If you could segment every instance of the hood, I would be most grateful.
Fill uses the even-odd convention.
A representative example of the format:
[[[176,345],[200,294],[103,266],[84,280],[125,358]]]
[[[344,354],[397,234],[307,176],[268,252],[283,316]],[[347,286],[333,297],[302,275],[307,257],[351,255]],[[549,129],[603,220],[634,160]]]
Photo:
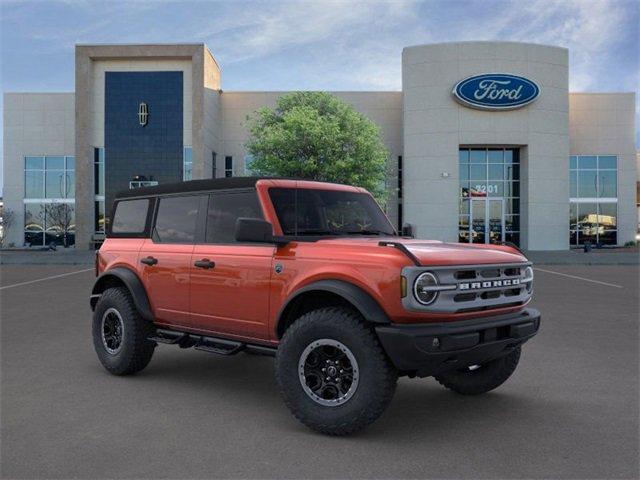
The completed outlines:
[[[380,241],[399,243],[403,245],[420,261],[421,265],[428,266],[466,265],[488,264],[515,263],[527,262],[526,257],[516,249],[510,246],[454,243],[446,243],[437,241],[410,239],[398,237],[378,237],[356,238],[352,237],[346,238],[341,238],[322,240],[322,243],[346,244],[359,247],[377,247]],[[378,248],[392,248],[391,246]]]

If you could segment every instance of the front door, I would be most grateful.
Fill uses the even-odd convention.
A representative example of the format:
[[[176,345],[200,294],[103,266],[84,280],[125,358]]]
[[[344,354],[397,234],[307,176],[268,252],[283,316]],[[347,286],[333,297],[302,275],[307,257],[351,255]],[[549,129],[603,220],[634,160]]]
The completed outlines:
[[[238,217],[263,218],[255,190],[218,193],[210,195],[206,223],[205,243],[196,245],[191,258],[191,278],[190,293],[192,318],[198,329],[212,333],[230,334],[242,337],[269,340],[268,318],[270,282],[273,258],[275,247],[271,244],[243,244],[235,242],[235,224]]]
[[[472,243],[497,244],[505,241],[505,225],[504,202],[504,198],[473,198],[469,199],[470,203],[469,241]]]

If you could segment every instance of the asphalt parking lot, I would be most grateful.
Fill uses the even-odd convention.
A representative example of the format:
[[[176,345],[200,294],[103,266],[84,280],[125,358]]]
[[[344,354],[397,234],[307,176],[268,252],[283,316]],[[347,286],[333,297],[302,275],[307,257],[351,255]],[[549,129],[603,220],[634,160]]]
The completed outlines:
[[[83,266],[0,266],[1,360],[1,478],[638,478],[639,410],[638,266],[538,266],[534,306],[544,314],[540,334],[525,346],[521,362],[514,376],[498,390],[478,398],[460,397],[442,388],[433,379],[401,379],[393,403],[380,420],[361,434],[346,438],[321,437],[295,421],[280,399],[273,378],[273,360],[244,354],[229,358],[161,345],[148,368],[137,376],[121,378],[108,375],[98,362],[91,343],[88,299],[94,273]],[[29,283],[47,276],[58,277]]]

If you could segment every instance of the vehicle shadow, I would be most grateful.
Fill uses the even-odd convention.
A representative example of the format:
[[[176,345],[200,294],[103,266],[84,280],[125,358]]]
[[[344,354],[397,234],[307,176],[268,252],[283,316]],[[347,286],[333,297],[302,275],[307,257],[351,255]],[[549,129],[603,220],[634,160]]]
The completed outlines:
[[[480,422],[494,419],[496,429],[505,428],[516,430],[535,423],[544,416],[546,423],[553,422],[553,417],[566,418],[562,405],[551,406],[532,392],[525,394],[518,388],[508,383],[500,389],[481,396],[462,396],[446,390],[433,379],[413,379],[401,378],[390,406],[380,419],[367,429],[349,438],[367,439],[378,442],[412,443],[418,439],[424,443],[426,432],[430,438],[442,440],[454,436]],[[278,392],[274,376],[273,359],[269,357],[241,354],[226,358],[201,352],[172,350],[165,348],[160,351],[144,371],[133,377],[119,378],[124,381],[174,391],[179,390],[182,397],[205,399],[232,405],[236,414],[245,411],[247,415],[253,415],[256,411],[267,412],[261,419],[262,427],[269,425],[292,434],[316,435],[294,419],[285,406]]]

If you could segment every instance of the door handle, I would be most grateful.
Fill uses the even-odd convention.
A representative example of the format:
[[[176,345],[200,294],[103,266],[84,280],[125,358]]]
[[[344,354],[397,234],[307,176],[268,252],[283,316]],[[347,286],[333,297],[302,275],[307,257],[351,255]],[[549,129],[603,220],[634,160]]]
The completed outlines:
[[[155,258],[151,256],[149,256],[147,257],[143,258],[139,261],[142,263],[151,266],[156,265],[158,262],[159,261]]]
[[[206,269],[211,269],[215,267],[215,262],[211,261],[207,258],[196,261],[194,264],[195,267]]]

